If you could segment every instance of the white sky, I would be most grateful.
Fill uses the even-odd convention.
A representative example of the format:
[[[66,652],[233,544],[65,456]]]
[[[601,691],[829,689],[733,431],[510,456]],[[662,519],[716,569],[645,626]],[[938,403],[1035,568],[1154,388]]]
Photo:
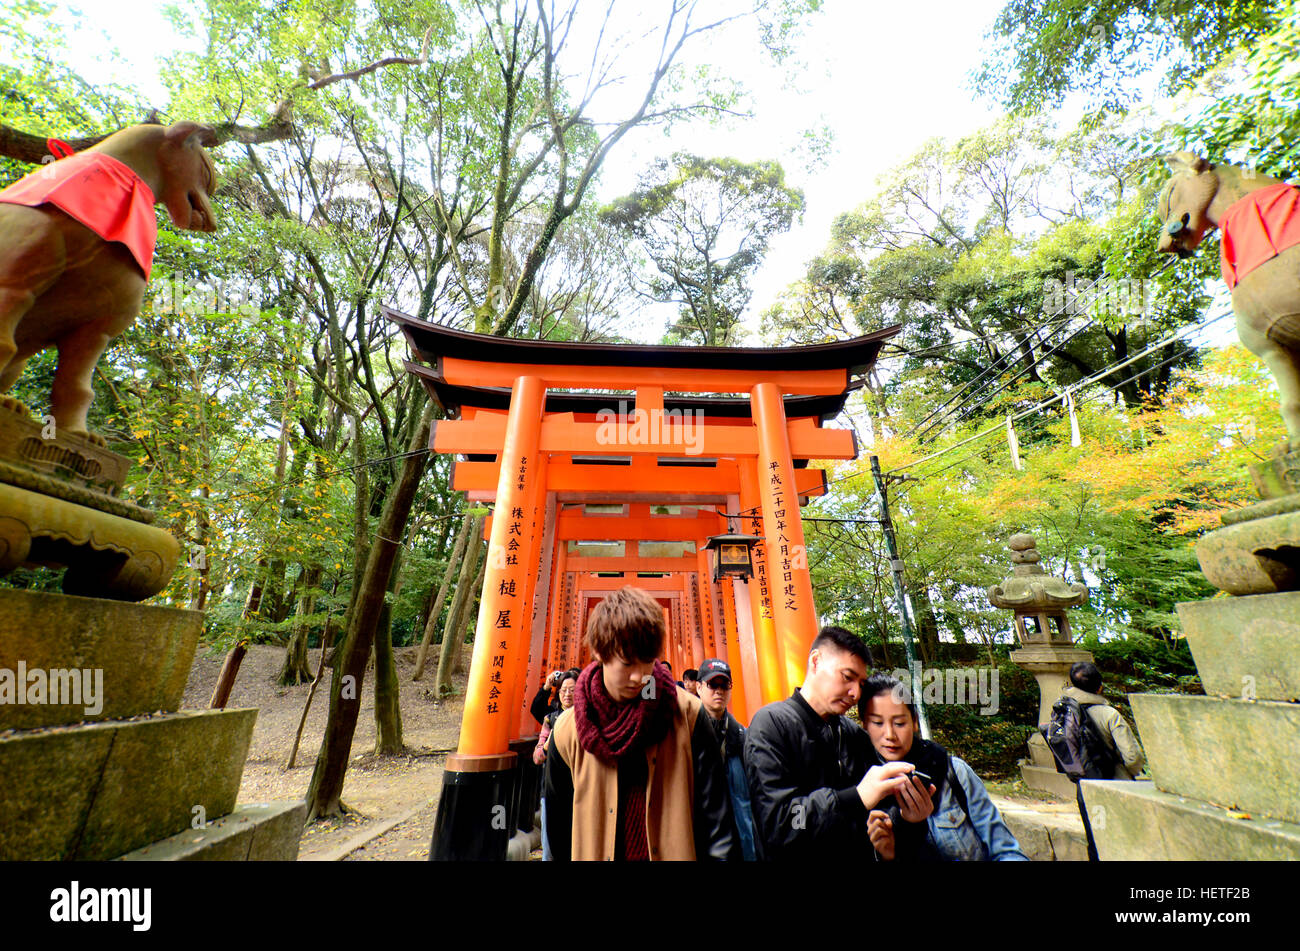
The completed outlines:
[[[670,140],[652,132],[627,141],[605,172],[600,197],[609,199],[632,189],[636,174],[657,156],[678,149],[745,160],[778,159],[786,170],[787,183],[804,190],[807,205],[803,223],[775,240],[756,280],[746,326],[756,327],[757,317],[787,285],[802,276],[806,262],[825,246],[833,218],[872,196],[877,176],[904,161],[931,137],[957,138],[993,121],[998,114],[966,89],[966,75],[981,62],[982,38],[1005,0],[931,0],[921,5],[885,0],[827,0],[823,11],[813,18],[797,54],[810,66],[792,89],[773,68],[759,69],[739,58],[730,61],[754,98],[754,119],[725,128],[700,126],[679,130]],[[809,168],[799,144],[802,130],[825,123],[833,133],[833,145],[824,168]]]

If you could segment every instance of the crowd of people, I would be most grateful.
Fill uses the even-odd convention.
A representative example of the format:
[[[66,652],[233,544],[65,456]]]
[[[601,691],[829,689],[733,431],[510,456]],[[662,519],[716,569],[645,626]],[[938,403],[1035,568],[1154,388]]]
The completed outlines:
[[[652,597],[629,585],[607,597],[591,612],[586,634],[594,661],[585,668],[554,672],[531,704],[541,728],[533,762],[544,766],[542,808],[544,859],[564,860],[957,861],[1028,860],[977,775],[964,760],[920,735],[916,710],[906,686],[883,674],[870,672],[870,656],[862,639],[841,627],[825,626],[811,645],[804,682],[788,698],[759,708],[747,730],[728,711],[734,677],[726,661],[712,657],[676,681],[669,666],[660,660],[666,634],[662,611]],[[1125,748],[1122,758],[1132,767],[1133,758]]]

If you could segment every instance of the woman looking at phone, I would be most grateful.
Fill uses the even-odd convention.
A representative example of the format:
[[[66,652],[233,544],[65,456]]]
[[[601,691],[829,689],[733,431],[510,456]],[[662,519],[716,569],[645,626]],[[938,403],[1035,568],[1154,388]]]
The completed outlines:
[[[933,808],[927,816],[928,832],[922,854],[924,861],[952,861],[1028,860],[997,810],[978,775],[959,757],[951,755],[942,747],[919,736],[915,707],[902,683],[891,677],[875,673],[867,679],[858,708],[862,724],[870,738],[877,763],[908,762],[928,780]],[[888,799],[868,816],[868,834],[878,856],[886,861],[894,858],[894,823],[900,818],[911,819],[915,809],[888,808]]]

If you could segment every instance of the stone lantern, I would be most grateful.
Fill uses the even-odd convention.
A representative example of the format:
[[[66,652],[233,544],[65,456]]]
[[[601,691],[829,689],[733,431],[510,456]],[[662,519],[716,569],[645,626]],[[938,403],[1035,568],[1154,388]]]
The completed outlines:
[[[1008,542],[1014,566],[1012,576],[987,589],[993,607],[1012,610],[1020,649],[1010,653],[1010,659],[1035,677],[1040,688],[1039,726],[1045,725],[1050,719],[1052,706],[1068,684],[1068,671],[1075,662],[1093,660],[1091,653],[1073,647],[1066,610],[1084,604],[1089,596],[1087,587],[1044,572],[1038,563],[1040,558],[1034,537],[1027,534],[1015,534]],[[1041,734],[1035,732],[1028,741],[1029,759],[1021,761],[1021,773],[1026,785],[1072,799],[1076,796],[1073,783],[1056,769],[1055,761]]]

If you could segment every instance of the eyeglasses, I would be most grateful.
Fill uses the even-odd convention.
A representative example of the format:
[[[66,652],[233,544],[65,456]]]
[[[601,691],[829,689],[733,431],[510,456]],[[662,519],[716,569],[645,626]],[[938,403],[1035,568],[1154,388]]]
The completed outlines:
[[[732,685],[731,681],[727,680],[726,681],[714,680],[715,681],[705,682],[704,685],[712,689],[723,691],[732,689]]]

